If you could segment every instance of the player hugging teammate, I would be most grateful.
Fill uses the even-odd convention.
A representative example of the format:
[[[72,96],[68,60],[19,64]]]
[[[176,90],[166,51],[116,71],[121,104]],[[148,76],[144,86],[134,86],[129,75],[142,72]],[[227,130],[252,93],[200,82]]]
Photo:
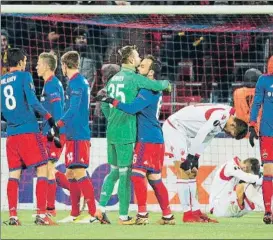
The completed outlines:
[[[68,85],[65,96],[61,83],[54,75],[57,64],[56,56],[48,53],[40,54],[37,66],[37,72],[45,81],[41,99],[42,104],[37,100],[31,75],[25,71],[26,57],[20,49],[9,49],[8,56],[10,71],[1,77],[1,113],[7,122],[7,140],[6,145],[9,170],[9,178],[7,190],[10,217],[7,225],[21,225],[17,215],[18,189],[22,168],[35,167],[37,171],[37,183],[36,187],[37,209],[35,223],[39,225],[55,225],[51,218],[55,213],[56,178],[60,184],[70,190],[71,208],[71,215],[59,222],[81,222],[79,203],[82,194],[85,198],[88,208],[88,220],[97,219],[103,224],[111,224],[105,212],[107,204],[112,194],[115,184],[118,180],[119,214],[118,222],[122,225],[144,225],[148,223],[149,217],[147,206],[147,191],[146,178],[153,189],[162,211],[162,218],[157,222],[162,225],[174,225],[175,221],[169,205],[168,192],[162,181],[161,173],[165,154],[173,161],[176,169],[178,192],[184,213],[183,222],[217,222],[201,212],[197,197],[196,175],[198,174],[199,158],[214,137],[222,131],[239,140],[245,137],[248,131],[247,124],[235,116],[235,109],[221,104],[208,104],[185,107],[172,115],[164,122],[162,130],[158,119],[163,90],[170,90],[170,82],[158,80],[161,70],[161,63],[149,54],[141,61],[136,46],[125,46],[120,50],[122,69],[110,78],[106,86],[106,95],[97,95],[96,100],[102,102],[101,108],[107,120],[107,149],[110,172],[106,177],[103,184],[98,208],[96,207],[92,182],[88,176],[86,169],[89,165],[90,151],[89,107],[90,101],[90,90],[88,82],[79,72],[79,54],[74,51],[67,52],[61,57],[62,72],[68,79]],[[263,110],[260,129],[260,144],[262,161],[264,165],[263,182],[258,176],[260,167],[257,159],[252,158],[241,161],[237,158],[221,167],[216,174],[210,199],[211,211],[217,216],[240,216],[251,210],[254,204],[260,206],[263,198],[265,212],[264,223],[272,223],[271,203],[273,192],[272,182],[273,178],[273,80],[272,75],[262,75],[258,81],[250,118],[250,144],[254,147],[254,138],[258,138],[255,128],[259,109],[263,104]],[[58,161],[64,145],[66,145],[65,160],[68,181],[65,175],[55,170],[54,162]],[[138,211],[136,218],[129,217],[129,210],[131,191],[131,182],[133,183],[137,201]],[[44,117],[41,135],[34,110]],[[223,187],[225,194],[216,191],[219,185]],[[250,207],[243,211],[242,206]],[[262,184],[262,193],[258,186]],[[232,187],[232,194],[228,195]],[[234,205],[234,199],[238,200]]]

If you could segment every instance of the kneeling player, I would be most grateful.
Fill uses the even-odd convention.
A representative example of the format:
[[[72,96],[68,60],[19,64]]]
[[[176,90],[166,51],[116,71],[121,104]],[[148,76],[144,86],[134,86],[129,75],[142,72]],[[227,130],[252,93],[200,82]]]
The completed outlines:
[[[141,89],[135,100],[130,104],[126,104],[112,98],[105,97],[102,101],[110,103],[115,107],[129,114],[137,114],[138,130],[138,140],[136,144],[134,152],[133,167],[131,179],[133,183],[138,206],[138,212],[136,220],[136,225],[144,225],[148,223],[147,200],[147,191],[146,178],[153,189],[162,211],[162,217],[159,221],[159,224],[163,225],[167,224],[174,225],[175,221],[169,206],[168,192],[162,181],[161,173],[164,157],[165,150],[162,132],[158,119],[160,103],[163,95],[159,92],[155,92],[143,89]],[[150,55],[145,57],[138,68],[140,74],[148,77],[149,79],[153,80],[161,73],[161,64],[152,56]]]
[[[217,171],[213,180],[211,187],[210,200],[210,212],[219,217],[240,217],[244,215],[258,207],[263,209],[263,199],[261,190],[262,178],[259,177],[260,169],[260,165],[258,160],[254,158],[249,158],[243,161],[236,157],[233,160],[226,163],[221,166]]]
[[[41,98],[41,102],[46,110],[50,112],[56,121],[60,119],[63,114],[64,108],[64,90],[62,84],[58,78],[54,74],[57,67],[57,58],[53,54],[47,53],[43,53],[39,55],[38,62],[36,67],[38,76],[43,78],[45,82]],[[44,141],[46,145],[49,157],[48,168],[48,183],[47,206],[47,213],[55,216],[56,214],[55,208],[56,188],[56,179],[55,175],[60,179],[62,179],[63,185],[69,186],[69,183],[64,174],[60,172],[55,169],[55,162],[59,159],[63,149],[65,142],[66,138],[64,132],[64,128],[60,129],[61,148],[57,148],[53,142],[48,142],[47,135],[50,127],[45,120],[43,123],[42,132],[44,137]]]
[[[180,201],[184,212],[183,221],[186,222],[215,222],[200,211],[199,203],[196,198],[197,194],[197,188],[195,176],[198,168],[198,160],[200,155],[219,132],[224,131],[237,139],[241,139],[246,136],[248,129],[247,124],[234,116],[235,110],[228,106],[220,104],[199,104],[201,105],[196,105],[185,107],[172,115],[164,122],[163,127],[164,140],[165,140],[166,153],[174,160],[177,172],[178,180],[178,192]]]

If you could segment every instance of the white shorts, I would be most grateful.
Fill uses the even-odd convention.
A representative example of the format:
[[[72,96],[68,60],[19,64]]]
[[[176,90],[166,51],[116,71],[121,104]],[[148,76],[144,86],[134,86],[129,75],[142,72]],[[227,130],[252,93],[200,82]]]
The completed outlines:
[[[190,139],[187,138],[185,133],[182,132],[176,129],[175,128],[175,127],[170,124],[168,120],[166,120],[163,125],[162,127],[165,145],[165,155],[172,157],[169,155],[173,155],[172,160],[175,161],[181,161],[185,160],[188,154],[188,150],[190,146]]]
[[[248,208],[241,209],[238,204],[237,199],[236,191],[233,191],[228,193],[220,195],[219,199],[216,199],[213,204],[213,214],[217,217],[240,217],[244,215],[250,211],[250,209]]]

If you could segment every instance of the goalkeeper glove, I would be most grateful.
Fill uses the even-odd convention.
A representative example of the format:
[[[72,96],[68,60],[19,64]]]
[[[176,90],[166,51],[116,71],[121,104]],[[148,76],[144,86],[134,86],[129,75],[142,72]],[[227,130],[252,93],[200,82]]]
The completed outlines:
[[[172,86],[169,82],[168,87],[163,91],[171,92],[172,90]]]
[[[249,127],[250,136],[249,137],[249,142],[252,147],[254,147],[255,143],[254,145],[254,138],[257,139],[258,139],[258,136],[254,127],[255,126],[250,126],[252,127]]]
[[[199,157],[198,156],[194,156],[190,154],[188,154],[186,159],[185,161],[181,163],[180,168],[184,170],[185,171],[192,170],[190,169],[197,168],[198,170],[199,164],[198,166],[198,161]]]
[[[112,103],[116,100],[115,99],[107,96],[101,95],[99,95],[95,97],[94,100],[96,101],[105,102],[110,104],[114,104]]]

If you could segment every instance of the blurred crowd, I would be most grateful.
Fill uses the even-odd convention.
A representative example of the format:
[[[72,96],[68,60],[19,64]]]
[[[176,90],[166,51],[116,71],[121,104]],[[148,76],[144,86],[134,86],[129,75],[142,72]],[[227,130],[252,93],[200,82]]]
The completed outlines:
[[[53,53],[59,57],[68,50],[77,50],[80,55],[80,71],[87,79],[92,89],[91,95],[95,96],[100,89],[104,87],[109,72],[104,70],[105,64],[119,64],[119,57],[118,50],[123,46],[130,44],[136,44],[139,48],[141,57],[147,54],[152,54],[162,62],[162,79],[167,79],[176,84],[173,98],[167,101],[183,102],[194,99],[205,102],[229,102],[231,95],[232,83],[243,82],[243,76],[246,70],[254,67],[265,73],[266,62],[269,56],[273,55],[273,34],[266,32],[225,31],[221,32],[214,31],[210,32],[192,31],[156,30],[139,27],[135,28],[127,28],[123,26],[113,27],[102,25],[93,25],[77,24],[73,21],[58,21],[58,15],[54,20],[25,18],[14,16],[1,16],[1,73],[4,74],[7,70],[7,51],[9,47],[18,47],[24,49],[28,56],[28,63],[27,70],[32,73],[38,97],[43,89],[43,81],[37,76],[36,67],[39,54],[45,51]],[[103,135],[105,121],[97,106],[92,107],[92,120],[99,123],[94,125],[96,137]],[[170,20],[162,15],[150,15],[145,21],[164,23]],[[161,119],[165,119],[173,110],[172,106],[162,108]],[[66,88],[66,80],[62,75],[59,63],[56,74]],[[120,4],[125,1],[104,1],[113,4]],[[256,20],[265,22],[264,17],[259,20],[259,16],[255,16]],[[164,1],[173,4],[179,1]],[[99,1],[89,1],[90,5]],[[205,24],[208,19],[201,19]],[[191,19],[194,22],[200,19]],[[128,3],[133,3],[133,1],[126,1]],[[220,18],[214,21],[222,21]],[[180,19],[171,19],[175,21]]]

